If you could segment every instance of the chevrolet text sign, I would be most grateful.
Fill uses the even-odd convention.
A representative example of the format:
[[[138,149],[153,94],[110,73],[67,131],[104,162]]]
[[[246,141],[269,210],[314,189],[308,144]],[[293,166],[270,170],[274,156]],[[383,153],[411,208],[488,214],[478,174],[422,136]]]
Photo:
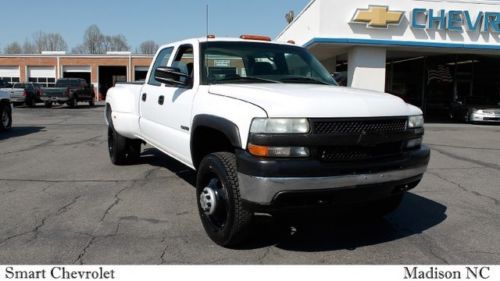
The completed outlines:
[[[473,15],[469,11],[455,10],[447,11],[443,9],[436,11],[432,9],[416,8],[412,10],[411,27],[415,29],[434,29],[456,31],[460,32],[465,30],[470,31],[493,32],[500,33],[500,12],[480,12]]]
[[[500,33],[500,12],[495,12],[483,11],[472,13],[466,10],[452,10],[438,9],[440,10],[421,8],[413,8],[410,13],[411,18],[410,25],[412,29],[445,30],[458,32],[467,31],[474,32],[478,31],[483,32],[487,32]],[[405,16],[405,11],[400,11],[390,10],[388,6],[379,6],[371,5],[366,9],[357,9],[351,21],[353,23],[362,23],[371,28],[387,28],[392,25],[396,26],[401,24],[402,20]]]

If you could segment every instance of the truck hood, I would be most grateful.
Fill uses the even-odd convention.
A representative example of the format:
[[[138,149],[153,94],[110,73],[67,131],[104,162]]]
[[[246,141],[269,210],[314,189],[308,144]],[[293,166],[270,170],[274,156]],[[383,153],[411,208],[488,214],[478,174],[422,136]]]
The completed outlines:
[[[387,116],[402,116],[423,114],[421,110],[413,106],[407,104],[400,98],[389,94],[372,91],[327,85],[295,84],[248,84],[242,85],[236,84],[210,85],[209,93],[236,99],[251,103],[264,109],[267,113],[269,117],[304,117],[321,118],[344,117],[364,117]]]

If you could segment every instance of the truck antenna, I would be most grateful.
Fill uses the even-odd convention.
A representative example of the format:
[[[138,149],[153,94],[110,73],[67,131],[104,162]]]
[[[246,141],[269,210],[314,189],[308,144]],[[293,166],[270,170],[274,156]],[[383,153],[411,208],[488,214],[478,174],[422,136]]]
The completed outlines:
[[[209,6],[207,3],[206,8],[206,35],[208,39],[209,33]]]

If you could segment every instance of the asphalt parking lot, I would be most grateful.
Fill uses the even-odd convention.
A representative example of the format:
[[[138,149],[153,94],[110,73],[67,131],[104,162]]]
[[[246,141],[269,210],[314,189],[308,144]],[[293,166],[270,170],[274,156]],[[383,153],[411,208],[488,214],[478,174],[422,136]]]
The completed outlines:
[[[256,223],[252,242],[239,249],[225,249],[213,244],[206,235],[198,218],[193,183],[194,173],[151,147],[144,147],[140,163],[132,166],[118,167],[112,165],[108,158],[106,146],[106,130],[102,105],[94,108],[83,106],[79,108],[15,108],[13,130],[0,135],[0,264],[408,264],[500,264],[500,126],[453,124],[427,124],[425,141],[432,147],[431,163],[422,183],[406,196],[401,207],[384,219],[368,221],[327,221],[322,224],[313,223],[297,226],[289,232],[278,230],[270,218],[262,217]]]

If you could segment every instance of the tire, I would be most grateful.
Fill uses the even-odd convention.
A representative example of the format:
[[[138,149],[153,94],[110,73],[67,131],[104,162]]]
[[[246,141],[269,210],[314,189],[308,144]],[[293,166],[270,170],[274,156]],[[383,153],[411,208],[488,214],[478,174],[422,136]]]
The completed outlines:
[[[90,107],[94,107],[95,106],[95,102],[93,99],[89,101],[89,105]]]
[[[131,164],[135,162],[139,159],[141,150],[141,144],[142,144],[140,140],[135,140],[129,139],[117,133],[112,126],[108,126],[108,150],[111,162],[116,165],[120,165]]]
[[[34,107],[34,102],[32,98],[26,98],[25,105],[28,107]]]
[[[239,191],[239,186],[237,174],[236,158],[233,153],[225,152],[218,152],[207,155],[201,162],[198,170],[196,188],[198,210],[204,228],[209,237],[216,243],[224,247],[231,247],[243,242],[247,236],[248,230],[252,220],[253,214],[243,206]]]
[[[76,97],[71,99],[67,102],[67,105],[71,108],[75,108],[77,105],[77,101]]]
[[[48,101],[47,100],[44,104],[46,108],[51,108],[52,106],[52,102]]]
[[[5,131],[11,129],[12,123],[12,109],[9,103],[1,103],[0,106],[0,131]]]
[[[470,123],[470,117],[471,113],[468,111],[467,111],[464,116],[464,122],[466,123]]]

